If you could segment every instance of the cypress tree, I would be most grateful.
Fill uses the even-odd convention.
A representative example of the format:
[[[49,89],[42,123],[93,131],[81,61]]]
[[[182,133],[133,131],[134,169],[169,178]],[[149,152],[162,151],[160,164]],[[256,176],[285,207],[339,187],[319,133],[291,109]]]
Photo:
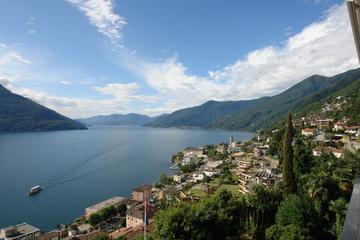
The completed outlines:
[[[292,149],[293,131],[292,116],[289,112],[286,129],[283,140],[283,157],[282,161],[283,171],[283,180],[285,184],[286,189],[288,193],[295,193],[296,191],[296,186],[295,177],[293,169],[293,149]]]

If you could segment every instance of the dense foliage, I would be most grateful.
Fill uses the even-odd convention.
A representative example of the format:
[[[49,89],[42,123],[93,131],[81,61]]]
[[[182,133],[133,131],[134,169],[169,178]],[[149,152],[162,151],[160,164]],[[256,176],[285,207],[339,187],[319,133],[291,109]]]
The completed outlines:
[[[344,222],[347,206],[352,190],[352,183],[360,167],[360,152],[345,152],[343,157],[337,158],[333,155],[323,154],[317,157],[311,156],[311,141],[297,134],[293,154],[294,163],[292,169],[294,177],[292,181],[296,184],[296,190],[289,191],[284,180],[275,189],[266,189],[261,186],[256,186],[253,190],[253,194],[247,195],[233,195],[229,192],[221,191],[210,197],[202,199],[197,203],[182,202],[167,206],[162,210],[158,212],[155,218],[155,239],[267,239],[271,240],[280,239],[318,239],[323,240],[339,239]],[[285,133],[284,142],[288,138]],[[284,162],[289,155],[284,157]]]
[[[282,160],[283,176],[283,180],[285,185],[286,191],[291,193],[295,193],[296,189],[296,185],[294,173],[293,160],[293,151],[292,147],[293,135],[293,128],[292,117],[291,113],[289,113],[286,128],[285,134],[283,140],[283,156]]]

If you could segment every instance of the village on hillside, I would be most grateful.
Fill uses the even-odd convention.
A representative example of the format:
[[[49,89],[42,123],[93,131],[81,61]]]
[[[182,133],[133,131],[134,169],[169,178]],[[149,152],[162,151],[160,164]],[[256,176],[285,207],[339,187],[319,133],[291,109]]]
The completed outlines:
[[[130,198],[126,197],[116,196],[102,202],[95,204],[84,209],[84,215],[70,224],[64,224],[58,225],[56,230],[44,232],[37,228],[25,223],[1,229],[0,238],[7,240],[15,240],[27,237],[36,240],[47,240],[72,239],[87,240],[105,236],[105,239],[137,239],[145,234],[151,235],[154,228],[154,216],[157,211],[178,202],[184,202],[195,203],[221,189],[225,189],[235,194],[251,194],[255,186],[261,185],[266,188],[271,188],[277,185],[282,178],[282,170],[279,164],[279,151],[283,134],[283,129],[275,127],[266,131],[260,131],[249,141],[238,141],[230,136],[228,143],[198,147],[188,147],[172,156],[170,169],[175,173],[169,175],[163,174],[157,183],[150,185],[144,184],[133,189]],[[350,119],[345,117],[335,120],[322,114],[311,113],[305,116],[296,118],[292,121],[296,131],[294,142],[300,140],[308,143],[314,157],[324,154],[331,155],[340,159],[346,151],[354,152],[360,148],[360,126],[351,124]],[[337,109],[341,108],[341,104],[323,104],[322,113],[333,112]],[[336,98],[342,103],[346,103],[346,99]]]

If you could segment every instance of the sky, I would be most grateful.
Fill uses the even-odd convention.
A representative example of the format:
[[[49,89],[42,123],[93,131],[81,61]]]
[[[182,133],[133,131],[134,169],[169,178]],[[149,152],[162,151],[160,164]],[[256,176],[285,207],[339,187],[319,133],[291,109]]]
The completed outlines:
[[[358,67],[355,47],[345,4],[343,0],[278,0],[274,1],[204,0],[49,0],[1,0],[0,5],[0,84],[18,94],[22,95],[72,118],[119,113],[138,113],[153,116],[183,108],[198,105],[210,100],[222,101],[251,99],[278,94],[300,81],[314,74],[330,76]]]

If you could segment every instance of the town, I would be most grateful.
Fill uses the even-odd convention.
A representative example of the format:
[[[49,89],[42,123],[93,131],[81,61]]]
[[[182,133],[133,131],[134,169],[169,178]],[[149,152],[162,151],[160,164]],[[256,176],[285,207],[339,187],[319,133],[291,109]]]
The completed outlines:
[[[181,202],[196,203],[222,190],[228,191],[235,195],[252,195],[256,186],[261,186],[267,189],[271,189],[279,185],[283,176],[280,154],[282,137],[284,133],[284,128],[274,126],[273,128],[266,131],[260,131],[249,141],[238,141],[230,135],[228,142],[215,145],[207,145],[199,147],[189,146],[171,157],[171,169],[174,173],[169,175],[163,174],[157,183],[151,185],[145,184],[134,188],[130,197],[116,196],[95,204],[84,209],[84,215],[75,220],[70,224],[59,224],[55,230],[45,232],[27,223],[1,228],[0,235],[0,240],[19,240],[23,239],[44,240],[77,239],[82,240],[99,239],[138,239],[145,235],[152,235],[154,228],[154,218],[157,211]],[[342,104],[346,104],[346,100],[340,96],[334,101],[323,105],[321,113],[311,112],[305,115],[294,118],[293,123],[296,132],[292,145],[299,141],[310,147],[312,157],[319,157],[323,155],[330,155],[336,158],[342,158],[346,152],[355,152],[360,149],[360,126],[351,124],[351,119],[344,117],[337,119],[330,117],[326,117],[326,113],[331,113],[342,108]]]

